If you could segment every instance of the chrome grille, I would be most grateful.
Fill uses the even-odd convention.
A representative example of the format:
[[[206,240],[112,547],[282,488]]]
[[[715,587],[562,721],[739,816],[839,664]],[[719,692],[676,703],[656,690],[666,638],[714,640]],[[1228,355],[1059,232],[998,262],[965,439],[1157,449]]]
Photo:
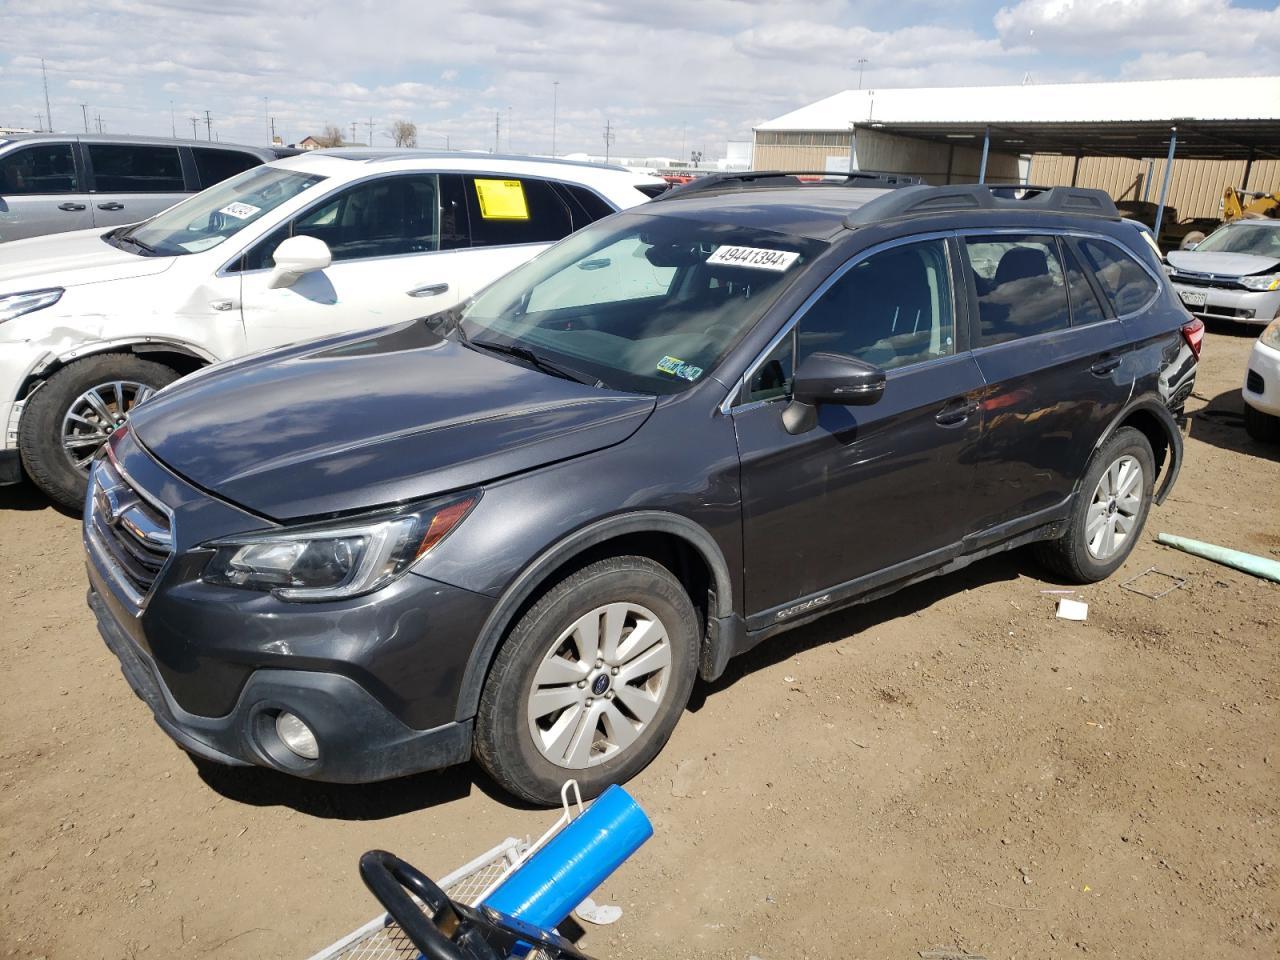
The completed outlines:
[[[172,551],[172,534],[170,517],[130,484],[108,460],[101,460],[95,464],[90,476],[90,486],[85,523],[86,537],[100,569],[109,577],[136,609],[142,608]]]

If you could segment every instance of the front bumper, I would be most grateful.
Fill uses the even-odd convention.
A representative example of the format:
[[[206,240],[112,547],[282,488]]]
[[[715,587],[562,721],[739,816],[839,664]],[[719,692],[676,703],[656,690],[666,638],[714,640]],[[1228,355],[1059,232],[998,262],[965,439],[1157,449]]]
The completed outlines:
[[[1245,402],[1259,411],[1276,416],[1280,416],[1280,351],[1266,345],[1259,339],[1254,345],[1248,361],[1244,383],[1242,389],[1242,396]]]
[[[1223,320],[1246,323],[1268,324],[1280,311],[1280,290],[1262,292],[1185,284],[1173,279],[1171,284],[1188,311],[1203,320]],[[1188,299],[1197,300],[1202,296],[1206,299],[1204,303],[1188,303]]]
[[[104,595],[91,564],[88,601],[107,646],[119,660],[122,673],[137,696],[147,704],[159,726],[186,751],[206,759],[234,766],[257,765],[324,782],[356,783],[373,782],[466,762],[471,754],[472,721],[451,722],[429,730],[415,730],[401,723],[377,700],[352,679],[338,674],[295,670],[261,669],[251,675],[232,710],[223,717],[204,717],[182,710],[164,685],[154,662],[118,624],[109,593]],[[283,709],[295,714],[314,731],[321,750],[318,760],[303,760],[287,750],[274,734],[274,718]]]

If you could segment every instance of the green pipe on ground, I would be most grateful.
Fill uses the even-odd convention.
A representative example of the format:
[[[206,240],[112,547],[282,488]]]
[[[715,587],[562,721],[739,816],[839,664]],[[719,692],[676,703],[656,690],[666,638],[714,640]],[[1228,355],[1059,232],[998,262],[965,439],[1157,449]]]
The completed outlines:
[[[1280,584],[1280,561],[1275,560],[1205,542],[1160,532],[1155,539],[1158,543],[1178,549]]]

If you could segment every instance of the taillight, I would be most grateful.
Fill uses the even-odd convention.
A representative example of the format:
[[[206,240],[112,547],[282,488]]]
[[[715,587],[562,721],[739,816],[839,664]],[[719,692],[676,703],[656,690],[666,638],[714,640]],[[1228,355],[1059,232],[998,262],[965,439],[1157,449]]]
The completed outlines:
[[[1197,359],[1200,355],[1205,332],[1205,326],[1202,320],[1198,318],[1193,318],[1181,327],[1181,332],[1187,344]]]

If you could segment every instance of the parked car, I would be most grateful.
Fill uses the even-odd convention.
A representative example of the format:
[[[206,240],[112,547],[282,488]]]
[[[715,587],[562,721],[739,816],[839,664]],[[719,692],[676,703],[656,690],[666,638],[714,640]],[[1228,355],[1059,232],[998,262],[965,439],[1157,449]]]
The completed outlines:
[[[132,136],[34,134],[0,138],[0,242],[84,229],[116,226],[146,219],[195,193],[256,165],[299,152],[291,149]],[[13,249],[5,247],[6,259]]]
[[[136,226],[56,235],[6,244],[0,270],[0,428],[0,483],[19,481],[22,467],[41,489],[66,507],[80,507],[90,458],[131,406],[166,384],[206,364],[292,342],[421,316],[459,302],[588,222],[648,200],[639,187],[662,182],[610,166],[482,155],[349,150],[299,155],[246,171]]]
[[[1192,248],[1168,253],[1167,259],[1173,270],[1171,277],[1175,290],[1190,312],[1201,319],[1227,320],[1265,325],[1280,315],[1280,220],[1239,220],[1222,226]]]
[[[1280,441],[1280,314],[1263,331],[1254,345],[1247,366],[1242,395],[1245,406],[1245,427],[1250,436],[1259,441]]]
[[[92,605],[104,638],[163,729],[188,751],[217,763],[258,765],[324,781],[372,781],[476,759],[506,791],[535,802],[556,803],[564,778],[576,777],[587,795],[633,776],[658,753],[681,715],[696,675],[714,681],[732,656],[819,615],[1027,543],[1070,583],[1102,580],[1124,563],[1152,506],[1169,494],[1183,459],[1177,419],[1193,383],[1203,324],[1186,316],[1150,249],[1101,192],[1058,187],[1028,200],[999,199],[983,187],[743,186],[728,177],[696,183],[582,230],[494,284],[464,308],[370,332],[332,337],[211,368],[165,389],[132,412],[94,465],[84,522]]]

